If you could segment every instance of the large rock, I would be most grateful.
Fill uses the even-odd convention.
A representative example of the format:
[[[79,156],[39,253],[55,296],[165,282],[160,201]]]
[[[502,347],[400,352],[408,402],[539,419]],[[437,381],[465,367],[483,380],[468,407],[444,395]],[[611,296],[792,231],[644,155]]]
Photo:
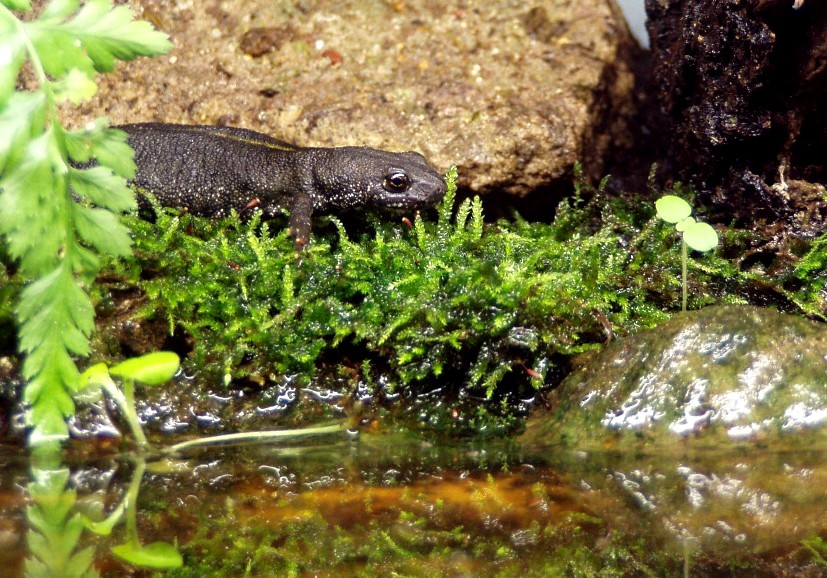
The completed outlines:
[[[602,176],[606,156],[613,145],[626,146],[633,80],[627,61],[633,42],[613,0],[583,3],[568,0],[508,1],[459,5],[421,0],[398,2],[354,1],[349,2],[233,0],[202,6],[193,2],[132,1],[141,15],[172,36],[175,47],[170,55],[119,65],[116,72],[101,78],[102,88],[95,100],[72,119],[76,124],[104,113],[115,123],[151,120],[182,123],[231,124],[261,131],[304,145],[368,145],[393,150],[421,150],[441,171],[457,163],[462,186],[474,193],[505,192],[520,196],[551,191],[557,185],[569,188],[572,163],[581,159],[592,176]]]
[[[677,315],[665,324],[610,345],[560,386],[551,399],[551,410],[533,416],[523,437],[528,461],[541,458],[564,473],[564,478],[607,501],[600,514],[614,525],[665,536],[666,548],[683,546],[692,575],[705,575],[704,563],[710,553],[733,560],[780,556],[785,575],[823,575],[823,568],[800,543],[825,533],[824,496],[827,472],[827,326],[757,307],[723,306]],[[768,567],[765,575],[777,575],[779,568]],[[789,552],[788,567],[778,552]]]
[[[715,2],[696,0],[646,0],[658,98],[666,119],[662,132],[671,165],[662,163],[665,178],[687,180],[700,190],[703,200],[715,204],[725,222],[736,220],[745,225],[768,225],[767,236],[779,234],[776,224],[780,220],[791,234],[807,237],[817,235],[827,230],[827,165],[824,152],[827,145],[827,123],[823,103],[827,88],[827,3],[816,0],[726,0]]]
[[[713,446],[741,441],[788,444],[789,438],[808,432],[827,438],[827,326],[767,309],[744,306],[717,306],[677,315],[664,325],[612,343],[584,368],[570,375],[552,395],[553,413],[534,418],[532,437],[552,443],[564,442],[578,448],[625,444],[659,447],[689,444]]]

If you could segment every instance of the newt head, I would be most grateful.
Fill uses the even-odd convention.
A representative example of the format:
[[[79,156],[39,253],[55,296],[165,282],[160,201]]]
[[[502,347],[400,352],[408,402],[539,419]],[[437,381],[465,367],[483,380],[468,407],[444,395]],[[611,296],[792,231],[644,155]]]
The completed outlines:
[[[336,190],[330,190],[325,197],[332,207],[350,208],[361,206],[383,209],[412,210],[432,206],[445,196],[446,185],[441,174],[429,165],[424,156],[416,152],[393,153],[366,147],[342,147],[334,149],[329,164]]]

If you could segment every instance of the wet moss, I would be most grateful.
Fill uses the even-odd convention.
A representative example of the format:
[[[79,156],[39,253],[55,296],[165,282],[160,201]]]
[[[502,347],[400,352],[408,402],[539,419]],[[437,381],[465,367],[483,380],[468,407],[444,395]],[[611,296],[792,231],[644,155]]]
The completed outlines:
[[[609,198],[602,190],[579,185],[574,196],[559,206],[553,223],[529,223],[519,218],[486,223],[479,198],[455,206],[453,186],[433,221],[417,215],[414,221],[382,222],[367,217],[347,230],[339,219],[329,216],[301,257],[296,255],[287,234],[275,223],[231,218],[212,222],[158,208],[156,221],[128,219],[135,241],[135,259],[109,266],[99,300],[110,304],[115,293],[131,295],[130,308],[111,307],[112,314],[101,325],[134,327],[136,318],[152,339],[160,321],[165,330],[164,346],[187,356],[186,367],[229,387],[318,386],[349,397],[361,388],[380,398],[405,398],[411,417],[436,428],[495,434],[515,427],[528,399],[553,386],[568,372],[571,355],[598,348],[611,338],[664,322],[680,302],[680,256],[673,232],[653,219],[653,206]],[[746,302],[759,273],[740,268],[736,258],[696,255],[689,264],[690,309],[717,302]],[[722,256],[745,238],[724,232]],[[122,342],[123,354],[145,346],[133,334]],[[797,299],[814,311],[816,294],[812,286]],[[789,302],[783,286],[769,289]],[[100,351],[113,351],[104,338]]]

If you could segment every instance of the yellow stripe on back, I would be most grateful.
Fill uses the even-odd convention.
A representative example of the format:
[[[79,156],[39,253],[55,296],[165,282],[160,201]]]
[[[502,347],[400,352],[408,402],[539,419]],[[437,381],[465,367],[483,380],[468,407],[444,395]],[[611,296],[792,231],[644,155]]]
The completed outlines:
[[[284,151],[297,151],[299,147],[259,133],[245,129],[227,127],[187,126],[182,128],[187,131],[204,133],[231,140],[248,144],[267,147],[272,149]]]

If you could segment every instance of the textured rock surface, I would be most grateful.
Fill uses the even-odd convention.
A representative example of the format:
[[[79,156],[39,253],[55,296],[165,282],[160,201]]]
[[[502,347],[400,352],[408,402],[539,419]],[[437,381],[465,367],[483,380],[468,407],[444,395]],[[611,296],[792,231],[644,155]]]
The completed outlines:
[[[720,1],[646,0],[658,98],[666,118],[663,133],[671,164],[662,164],[665,177],[688,180],[702,191],[704,201],[716,204],[726,222],[735,219],[746,225],[782,221],[794,235],[814,236],[827,229],[827,166],[824,152],[827,145],[827,123],[823,103],[827,88],[827,3],[812,0]]]
[[[591,176],[602,177],[606,153],[612,145],[628,146],[627,126],[633,81],[627,60],[632,41],[613,0],[586,3],[569,0],[519,1],[461,4],[416,0],[402,2],[305,0],[301,2],[228,1],[204,3],[132,0],[141,15],[172,36],[175,48],[168,56],[120,65],[114,74],[103,76],[101,93],[72,120],[76,124],[104,113],[115,124],[142,120],[235,125],[261,131],[304,145],[365,145],[398,150],[421,150],[441,171],[457,163],[463,187],[474,192],[505,192],[520,196],[553,190],[556,185],[570,187],[569,174],[574,161],[582,160]]]
[[[529,458],[540,454],[590,491],[625,504],[625,509],[602,509],[600,514],[615,525],[663,532],[686,549],[694,575],[705,575],[704,558],[713,552],[722,557],[778,553],[825,532],[824,491],[827,475],[827,326],[756,307],[724,306],[681,314],[659,327],[613,343],[564,382],[551,398],[552,410],[532,416],[523,439]],[[765,569],[768,575],[821,575],[824,569],[806,562],[814,557],[806,553],[789,559],[789,570]]]
[[[827,433],[827,326],[759,307],[717,306],[678,315],[665,324],[611,344],[581,370],[570,375],[554,393],[552,414],[534,417],[534,436],[550,440],[562,440],[577,447],[619,442],[650,442],[658,447],[684,441],[706,445],[727,444],[732,441],[769,441],[808,431]]]

